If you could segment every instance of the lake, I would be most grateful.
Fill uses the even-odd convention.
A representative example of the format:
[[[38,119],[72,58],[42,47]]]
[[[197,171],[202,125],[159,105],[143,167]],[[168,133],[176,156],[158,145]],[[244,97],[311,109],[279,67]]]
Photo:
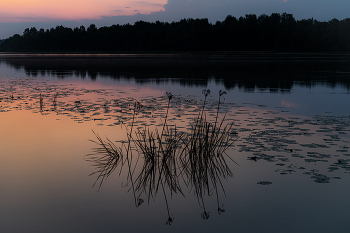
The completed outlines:
[[[0,186],[0,232],[7,232],[255,232],[349,232],[350,203],[347,196],[350,191],[350,56],[329,54],[214,53],[186,54],[2,54],[0,56]],[[201,138],[202,128],[208,133],[206,138]]]

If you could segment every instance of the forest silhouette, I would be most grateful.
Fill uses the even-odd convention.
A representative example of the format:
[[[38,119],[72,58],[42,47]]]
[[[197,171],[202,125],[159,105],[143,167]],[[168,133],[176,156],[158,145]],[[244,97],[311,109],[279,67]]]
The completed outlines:
[[[2,42],[0,46],[0,51],[7,52],[13,51],[57,52],[133,52],[164,52],[171,51],[175,52],[188,51],[261,51],[284,52],[350,52],[350,17],[342,20],[335,19],[325,22],[310,19],[296,20],[292,14],[282,13],[274,13],[269,16],[264,14],[259,16],[251,14],[238,18],[228,15],[224,21],[218,21],[214,24],[205,19],[183,19],[177,22],[170,23],[157,21],[153,23],[149,22],[139,21],[134,24],[116,25],[97,28],[93,23],[87,28],[81,26],[73,29],[62,26],[45,30],[39,30],[34,27],[25,29],[22,35],[16,34]]]

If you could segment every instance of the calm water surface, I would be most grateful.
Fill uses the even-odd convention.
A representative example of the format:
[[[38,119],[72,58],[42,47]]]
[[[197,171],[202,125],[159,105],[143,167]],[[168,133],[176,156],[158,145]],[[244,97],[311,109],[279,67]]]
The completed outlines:
[[[350,178],[350,110],[349,105],[350,64],[348,56],[334,55],[288,55],[284,54],[226,55],[203,54],[199,55],[12,55],[0,54],[0,186],[0,232],[212,232],[349,232],[350,203],[348,198]],[[174,96],[170,103],[167,123],[185,133],[190,131],[190,125],[202,109],[204,98],[202,89],[211,89],[205,108],[207,120],[214,121],[216,116],[220,89],[228,93],[221,96],[219,118],[225,117],[224,125],[233,123],[229,138],[235,143],[225,151],[234,161],[225,158],[233,177],[216,177],[223,183],[218,190],[218,198],[212,185],[203,196],[204,200],[197,197],[194,186],[184,180],[179,182],[183,193],[171,193],[167,188],[161,189],[150,198],[147,192],[137,192],[137,199],[145,202],[136,207],[133,191],[127,166],[118,166],[98,189],[101,179],[93,186],[99,174],[89,175],[98,169],[88,158],[98,145],[88,140],[97,140],[94,132],[104,140],[109,139],[113,144],[126,147],[127,133],[133,123],[133,129],[161,130],[167,111],[167,92],[171,92]],[[134,179],[142,170],[142,155],[136,165],[137,151],[133,147]],[[133,107],[136,100],[144,106],[137,110],[133,121]],[[168,212],[173,221],[167,226]]]

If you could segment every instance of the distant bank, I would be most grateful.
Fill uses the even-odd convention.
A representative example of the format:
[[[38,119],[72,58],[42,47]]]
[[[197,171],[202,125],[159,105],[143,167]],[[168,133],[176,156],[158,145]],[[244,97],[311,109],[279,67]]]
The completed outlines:
[[[184,19],[177,22],[149,22],[139,21],[134,24],[116,25],[98,28],[92,23],[87,29],[83,26],[74,28],[75,29],[60,26],[46,30],[33,27],[25,29],[22,36],[17,34],[4,41],[0,41],[0,51],[5,52],[101,52],[109,53],[119,52],[145,52],[162,53],[168,51],[176,52],[181,51],[257,51],[280,52],[327,52],[350,53],[350,17],[342,20],[334,19],[327,22],[322,22],[312,19],[295,20],[292,14],[283,13],[283,14],[274,13],[269,16],[264,14],[259,16],[251,14],[238,18],[230,15],[223,21],[218,21],[214,24],[209,23],[208,19]]]

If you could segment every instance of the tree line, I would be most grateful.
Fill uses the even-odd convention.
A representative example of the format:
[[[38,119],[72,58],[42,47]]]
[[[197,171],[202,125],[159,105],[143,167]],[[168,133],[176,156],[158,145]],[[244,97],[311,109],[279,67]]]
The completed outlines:
[[[132,24],[106,26],[98,28],[93,24],[86,28],[82,26],[74,28],[59,26],[46,30],[33,27],[24,30],[23,35],[15,34],[0,44],[0,51],[79,51],[83,52],[102,51],[106,52],[147,51],[262,51],[291,52],[350,52],[350,17],[342,20],[335,19],[325,22],[309,19],[296,20],[292,14],[282,13],[274,13],[269,16],[265,14],[258,16],[254,14],[248,14],[239,18],[229,15],[222,21],[211,23],[206,19],[183,19],[177,22],[151,22],[139,21]]]

